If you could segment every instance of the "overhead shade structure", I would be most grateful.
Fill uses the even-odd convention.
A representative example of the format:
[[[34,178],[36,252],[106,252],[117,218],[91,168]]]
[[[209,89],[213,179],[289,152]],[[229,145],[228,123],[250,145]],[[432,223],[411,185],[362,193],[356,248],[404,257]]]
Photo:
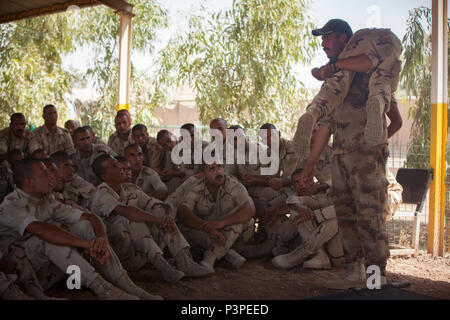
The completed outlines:
[[[120,41],[119,62],[119,71],[118,100],[117,109],[129,109],[130,66],[132,25],[131,21],[133,16],[132,10],[134,6],[122,0],[26,0],[0,0],[0,23],[4,23],[50,14],[66,11],[72,9],[90,7],[98,5],[105,5],[116,10],[116,14],[120,14],[120,32],[119,37]]]
[[[429,198],[430,204],[428,230],[428,252],[434,256],[438,255],[443,256],[444,250],[445,198],[446,157],[447,130],[448,73],[448,43],[447,0],[432,0],[432,77],[431,100],[431,118],[430,165],[433,172],[433,178],[430,185],[430,194]]]

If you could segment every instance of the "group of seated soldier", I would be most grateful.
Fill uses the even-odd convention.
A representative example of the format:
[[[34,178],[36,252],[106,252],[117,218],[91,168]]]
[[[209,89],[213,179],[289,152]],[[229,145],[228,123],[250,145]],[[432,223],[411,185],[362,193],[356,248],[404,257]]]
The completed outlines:
[[[73,119],[65,122],[66,129],[57,126],[58,113],[54,105],[46,105],[43,110],[44,125],[31,132],[26,128],[25,116],[18,113],[12,114],[9,128],[0,131],[1,188],[0,223],[0,298],[5,299],[55,299],[45,295],[45,291],[66,275],[68,266],[75,265],[81,269],[81,283],[90,289],[101,299],[162,299],[136,285],[126,272],[138,270],[150,263],[167,283],[175,283],[186,277],[200,277],[215,273],[215,263],[222,259],[236,270],[243,267],[247,259],[272,255],[274,267],[284,269],[300,266],[304,268],[327,269],[345,264],[341,239],[334,209],[330,169],[331,148],[326,148],[316,166],[316,183],[304,189],[299,182],[302,164],[298,163],[294,172],[286,171],[295,157],[292,142],[284,138],[274,124],[266,123],[259,130],[268,151],[276,142],[278,169],[274,175],[260,174],[265,164],[251,163],[247,157],[243,162],[228,161],[216,155],[217,162],[194,162],[194,151],[196,143],[204,151],[210,143],[199,138],[196,127],[189,123],[182,126],[191,138],[191,162],[174,164],[172,155],[174,148],[183,141],[167,130],[160,130],[155,138],[150,136],[144,124],[132,125],[132,118],[127,110],[119,110],[115,117],[115,131],[106,143],[96,136],[90,126],[80,126]],[[228,142],[226,130],[231,129],[243,136],[246,152],[256,143],[248,139],[240,125],[229,126],[226,120],[218,118],[210,121],[210,128],[220,131],[223,146],[229,144],[237,150],[237,138]],[[394,178],[389,188],[394,194],[402,193]],[[399,203],[399,198],[393,196],[391,203]],[[387,212],[395,210],[391,204]]]

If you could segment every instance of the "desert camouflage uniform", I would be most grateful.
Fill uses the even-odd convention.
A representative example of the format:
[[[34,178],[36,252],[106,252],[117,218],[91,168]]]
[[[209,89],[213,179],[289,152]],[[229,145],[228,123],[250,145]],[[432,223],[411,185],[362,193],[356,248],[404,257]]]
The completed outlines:
[[[14,187],[13,172],[11,168],[11,166],[8,161],[4,160],[6,161],[1,162],[0,165],[0,201],[2,201],[4,197],[8,194],[13,191]]]
[[[96,189],[95,186],[85,180],[78,175],[74,174],[72,181],[65,184],[63,194],[66,199],[77,204],[78,205],[84,208],[90,208],[93,195]]]
[[[196,184],[190,187],[181,205],[189,209],[199,218],[206,221],[214,221],[233,214],[246,203],[251,200],[244,186],[234,177],[225,174],[225,183],[218,189],[215,200],[207,188],[204,179],[199,180]],[[243,242],[247,242],[253,234],[254,224],[254,220],[252,218],[247,222],[228,226],[220,230],[226,239],[226,244],[221,246],[211,238],[209,234],[202,230],[192,229],[180,224],[180,229],[191,244],[199,247],[205,250],[211,250],[218,260],[225,256],[240,237]]]
[[[172,162],[171,157],[171,151],[165,150],[164,151],[164,158],[162,164],[162,169],[165,170],[181,171],[180,169],[180,165],[176,165]],[[164,182],[166,185],[168,189],[168,193],[170,194],[174,192],[178,187],[181,183],[183,177],[172,177],[168,182]]]
[[[51,134],[45,125],[37,128],[33,131],[29,144],[29,154],[33,153],[36,149],[43,149],[49,155],[50,155],[57,151],[64,151],[71,156],[75,151],[74,146],[69,132],[66,128],[57,127],[55,134]]]
[[[384,271],[389,253],[389,248],[385,222],[386,216],[388,182],[386,178],[386,164],[389,153],[388,146],[386,120],[383,116],[383,133],[380,138],[380,144],[376,146],[369,146],[363,138],[366,120],[366,111],[365,107],[369,92],[370,73],[356,73],[354,77],[347,95],[342,105],[335,109],[332,114],[322,121],[321,125],[327,125],[333,133],[332,187],[336,198],[335,205],[336,213],[343,240],[344,249],[347,263],[351,263],[365,258],[366,266],[377,265]]]
[[[132,137],[131,130],[130,131],[127,139],[125,142],[118,134],[116,130],[113,134],[112,133],[108,140],[107,146],[112,149],[115,154],[122,156],[124,156],[124,150],[126,146],[132,143],[133,143]]]
[[[13,242],[23,247],[26,255],[29,259],[43,289],[47,289],[65,276],[67,268],[71,265],[77,265],[81,271],[81,283],[89,287],[98,275],[97,270],[108,280],[115,283],[125,271],[114,252],[110,247],[110,256],[105,266],[93,261],[91,266],[76,249],[72,247],[51,244],[38,237],[26,232],[27,227],[31,222],[39,221],[59,225],[63,224],[69,227],[69,232],[88,241],[95,237],[94,230],[88,220],[79,221],[83,211],[62,204],[51,195],[38,199],[31,196],[19,189],[7,196],[0,206],[0,250],[6,250]]]
[[[107,144],[100,138],[96,136],[96,138],[95,136],[92,143],[94,144],[97,144],[105,146],[107,146]]]
[[[199,173],[199,170],[200,164],[195,164],[194,160],[194,152],[195,151],[191,150],[191,160],[190,164],[188,164],[182,163],[180,166],[180,171],[181,171],[185,173],[187,177],[189,177]],[[202,140],[202,151],[208,146],[208,142]]]
[[[29,144],[32,134],[29,129],[25,128],[24,132],[24,136],[21,138],[16,137],[10,130],[9,127],[0,131],[0,154],[3,154],[12,150],[16,149],[28,154]]]
[[[136,179],[135,184],[139,187],[149,196],[151,196],[154,191],[161,188],[166,188],[165,184],[161,181],[160,177],[157,172],[150,168],[145,166],[144,165]]]
[[[167,215],[173,217],[174,211],[172,206],[168,211],[162,206],[163,202],[147,195],[136,185],[129,183],[125,183],[121,185],[121,191],[119,195],[104,182],[97,189],[92,204],[92,211],[101,217],[107,226],[109,241],[127,270],[138,270],[149,261],[148,255],[151,251],[154,255],[161,254],[166,246],[174,257],[190,246],[179,231],[173,236],[158,226],[151,223],[135,222],[115,213],[114,210],[117,206],[129,206],[138,208],[155,217],[163,217]]]
[[[192,186],[196,184],[198,181],[204,179],[197,175],[193,175],[185,180],[173,193],[169,195],[167,199],[165,201],[166,203],[170,203],[175,209],[177,209],[184,199],[184,198],[188,193],[190,189],[191,191]]]
[[[75,153],[71,157],[74,166],[77,174],[82,178],[95,186],[102,182],[96,175],[93,170],[92,166],[94,161],[99,155],[104,154],[108,154],[114,157],[116,154],[110,148],[106,146],[93,144],[93,150],[92,155],[88,158],[83,158],[80,151],[77,149]]]
[[[397,181],[394,176],[388,168],[387,167],[386,173],[386,177],[389,183],[388,190],[388,197],[386,213],[386,219],[387,221],[391,219],[394,214],[397,210],[399,206],[402,201],[402,196],[403,188]]]
[[[142,148],[143,153],[144,157],[144,165],[151,168],[160,168],[164,159],[165,150],[158,144],[156,138],[152,137],[149,137],[149,140],[146,146]],[[134,144],[134,139],[133,142]]]
[[[358,31],[352,36],[344,49],[338,57],[340,59],[365,54],[372,62],[372,68],[365,74],[370,78],[366,80],[368,93],[365,99],[364,107],[369,108],[372,115],[374,111],[374,101],[382,100],[385,108],[379,112],[385,112],[389,111],[390,101],[395,99],[393,95],[397,88],[399,80],[399,75],[401,67],[401,62],[399,58],[402,49],[400,40],[388,29],[363,29]],[[307,108],[307,113],[311,115],[316,122],[329,114],[343,103],[347,95],[357,73],[349,70],[341,70],[324,82],[319,92]],[[307,153],[310,137],[305,136],[304,127],[301,117],[293,140],[300,156]],[[383,142],[385,138],[383,130],[380,123],[376,123],[379,134],[375,137],[369,136],[369,140],[364,142],[369,146],[374,146]],[[367,135],[364,134],[365,129],[359,140],[367,140]],[[360,104],[360,102],[356,101],[352,103]],[[366,118],[363,125],[366,127]]]
[[[33,285],[37,287],[42,291],[43,291],[31,264],[24,252],[23,248],[13,243],[3,251],[5,252],[0,251],[0,260],[5,258],[15,264],[15,268],[13,273],[9,274],[5,273],[0,270],[0,298],[12,283],[16,284],[20,287]]]

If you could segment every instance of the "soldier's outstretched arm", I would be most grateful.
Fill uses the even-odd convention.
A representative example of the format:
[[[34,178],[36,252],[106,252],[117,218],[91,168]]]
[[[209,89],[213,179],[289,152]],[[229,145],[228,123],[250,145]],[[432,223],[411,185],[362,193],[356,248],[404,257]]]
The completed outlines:
[[[387,129],[388,134],[388,138],[391,138],[395,133],[399,131],[402,126],[402,118],[398,108],[397,103],[394,97],[392,97],[389,110],[386,114],[390,120],[390,123]]]
[[[194,213],[192,213],[194,212],[184,205],[180,205],[178,208],[178,218],[181,223],[187,227],[193,229],[203,230],[205,221],[197,217]]]
[[[140,209],[135,207],[118,205],[113,211],[115,213],[125,217],[126,218],[132,221],[139,222],[158,223],[162,223],[162,219],[151,215]]]
[[[90,245],[89,241],[82,239],[77,237],[57,226],[46,222],[34,221],[27,225],[26,231],[42,239],[47,242],[57,245],[66,246],[76,247],[85,249],[89,249]]]

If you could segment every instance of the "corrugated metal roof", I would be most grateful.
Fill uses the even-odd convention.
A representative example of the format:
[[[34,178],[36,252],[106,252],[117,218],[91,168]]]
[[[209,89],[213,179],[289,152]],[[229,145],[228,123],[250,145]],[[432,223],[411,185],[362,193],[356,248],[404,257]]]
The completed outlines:
[[[0,23],[4,23],[27,18],[54,13],[65,11],[71,6],[77,6],[81,8],[103,4],[120,11],[125,11],[131,13],[133,6],[122,0],[0,0]]]

